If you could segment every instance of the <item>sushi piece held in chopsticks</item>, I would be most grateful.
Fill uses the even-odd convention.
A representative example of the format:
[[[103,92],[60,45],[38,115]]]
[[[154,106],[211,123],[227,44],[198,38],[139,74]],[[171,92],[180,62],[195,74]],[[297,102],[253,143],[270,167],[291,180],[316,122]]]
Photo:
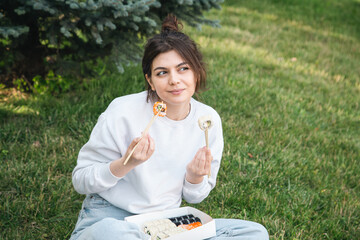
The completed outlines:
[[[213,125],[213,124],[212,120],[211,115],[205,115],[207,116],[203,116],[198,119],[198,123],[201,130],[205,131],[205,137],[206,145],[207,149],[209,147],[208,138],[208,129],[210,129]]]
[[[205,137],[206,147],[209,148],[208,134],[208,130],[213,126],[213,122],[211,116],[212,115],[207,115],[200,117],[198,120],[199,128],[205,132]],[[208,177],[212,176],[211,175],[211,172],[210,170]]]
[[[164,117],[166,114],[167,107],[165,103],[161,102],[155,102],[155,104],[153,106],[153,111],[154,115],[159,115],[160,117]]]
[[[165,103],[161,102],[155,102],[155,103],[153,106],[153,111],[154,115],[148,124],[146,128],[142,134],[141,138],[144,137],[148,132],[151,126],[155,120],[158,116],[163,117],[167,114],[166,113],[167,107]],[[132,155],[138,145],[141,140],[142,139],[140,139],[138,143],[137,143],[129,154],[124,162],[124,164],[125,166]]]

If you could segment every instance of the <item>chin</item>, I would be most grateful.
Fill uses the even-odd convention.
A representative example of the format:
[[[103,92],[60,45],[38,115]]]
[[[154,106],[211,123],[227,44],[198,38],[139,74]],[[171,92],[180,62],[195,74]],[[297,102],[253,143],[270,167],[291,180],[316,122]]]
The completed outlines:
[[[178,105],[181,104],[189,102],[191,99],[192,95],[191,95],[184,93],[178,95],[174,95],[170,93],[163,97],[159,96],[161,100],[168,104]]]

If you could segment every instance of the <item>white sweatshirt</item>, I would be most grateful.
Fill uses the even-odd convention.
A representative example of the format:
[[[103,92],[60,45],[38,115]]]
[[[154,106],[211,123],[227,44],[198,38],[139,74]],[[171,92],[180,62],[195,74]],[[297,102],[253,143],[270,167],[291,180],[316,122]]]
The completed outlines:
[[[110,170],[110,163],[124,155],[133,138],[140,137],[153,115],[153,103],[146,101],[147,91],[139,93],[116,98],[100,116],[97,123],[92,132],[89,140],[81,149],[78,156],[77,165],[73,171],[72,178],[75,190],[81,194],[97,193],[115,206],[136,214],[179,207],[183,198],[190,203],[198,203],[208,196],[209,192],[214,188],[223,150],[223,137],[220,117],[214,109],[191,98],[191,110],[188,116],[183,120],[175,121],[165,117],[157,117],[149,132],[155,143],[155,152],[146,162],[136,167],[123,177],[119,178],[113,175]],[[205,146],[205,133],[198,127],[198,117],[211,114],[214,125],[209,130],[209,145],[214,159],[211,166],[211,175],[209,179],[205,176],[203,182],[199,184],[191,184],[185,180],[186,166],[194,157],[199,148]]]

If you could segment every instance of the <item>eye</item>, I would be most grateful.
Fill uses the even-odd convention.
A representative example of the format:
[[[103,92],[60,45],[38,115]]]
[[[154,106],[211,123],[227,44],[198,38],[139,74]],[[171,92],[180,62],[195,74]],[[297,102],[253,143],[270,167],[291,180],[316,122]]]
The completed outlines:
[[[156,73],[156,76],[160,76],[166,74],[166,71],[158,71],[160,72]]]
[[[183,67],[182,67],[178,70],[181,71],[185,71],[189,69],[189,67],[185,66]]]

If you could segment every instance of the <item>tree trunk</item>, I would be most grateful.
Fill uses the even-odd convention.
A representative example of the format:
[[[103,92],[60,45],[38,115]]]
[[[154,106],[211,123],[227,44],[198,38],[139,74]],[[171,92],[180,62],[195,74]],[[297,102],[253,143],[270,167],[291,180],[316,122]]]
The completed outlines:
[[[45,60],[44,59],[46,55],[46,49],[40,42],[40,37],[38,27],[38,23],[36,18],[29,18],[29,31],[23,42],[20,45],[18,49],[14,55],[14,62],[11,68],[10,72],[6,72],[2,73],[0,77],[0,81],[7,86],[13,86],[15,80],[20,78],[24,80],[30,91],[33,84],[33,78],[37,75],[44,77],[47,71],[46,70]]]
[[[38,28],[38,24],[36,19],[32,19],[26,41],[23,44],[20,48],[19,47],[21,56],[15,64],[14,69],[17,72],[23,77],[26,82],[32,83],[32,79],[37,75],[44,77],[46,73],[44,56],[46,55],[45,51],[46,49],[40,42],[40,37]]]

